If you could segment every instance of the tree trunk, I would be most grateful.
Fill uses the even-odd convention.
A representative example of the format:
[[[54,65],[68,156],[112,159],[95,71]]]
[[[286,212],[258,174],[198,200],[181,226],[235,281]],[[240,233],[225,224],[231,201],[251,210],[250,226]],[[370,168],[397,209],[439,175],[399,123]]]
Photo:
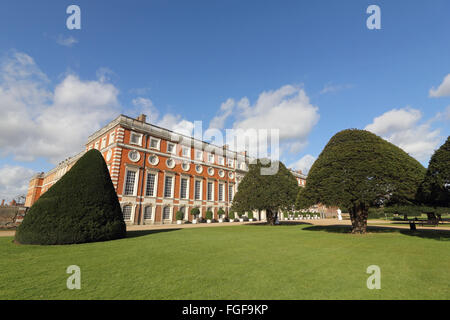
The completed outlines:
[[[275,225],[277,215],[273,213],[270,209],[266,209],[266,216],[268,224],[273,226],[274,225]]]
[[[354,205],[350,212],[350,216],[352,224],[352,233],[355,234],[365,234],[367,230],[367,228],[368,208],[366,208],[364,204],[361,203],[360,205]]]

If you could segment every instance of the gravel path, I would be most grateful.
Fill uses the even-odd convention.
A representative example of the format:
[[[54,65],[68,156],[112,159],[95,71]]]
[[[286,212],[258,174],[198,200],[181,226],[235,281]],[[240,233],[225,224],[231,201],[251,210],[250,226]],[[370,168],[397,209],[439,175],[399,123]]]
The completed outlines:
[[[127,231],[153,230],[156,229],[170,229],[193,228],[216,227],[231,226],[235,226],[247,224],[257,224],[261,222],[232,222],[234,223],[225,222],[223,223],[213,223],[209,224],[205,223],[195,224],[180,224],[182,225],[174,224],[150,225],[135,225],[127,226]],[[340,225],[347,226],[351,226],[350,220],[324,219],[320,219],[318,220],[310,220],[284,221],[281,223],[298,224],[304,224],[324,226],[336,226]],[[409,229],[409,224],[389,224],[384,220],[368,220],[368,226],[373,226],[404,229]],[[450,225],[448,222],[446,225],[437,227],[424,227],[417,225],[417,230],[445,230],[450,232]],[[6,230],[0,230],[0,237],[11,237],[15,235],[15,231]]]

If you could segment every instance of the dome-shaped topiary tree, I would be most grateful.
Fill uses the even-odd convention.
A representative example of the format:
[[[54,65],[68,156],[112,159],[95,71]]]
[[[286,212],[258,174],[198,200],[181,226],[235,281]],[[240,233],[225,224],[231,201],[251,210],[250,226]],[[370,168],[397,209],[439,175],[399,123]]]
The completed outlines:
[[[16,232],[15,241],[24,244],[39,244],[43,245],[66,244],[71,244],[111,240],[125,237],[126,229],[120,205],[105,162],[100,152],[94,149],[89,151],[79,159],[75,165],[56,183],[45,193],[37,201],[30,209]]]
[[[376,135],[368,131],[353,129],[348,129],[340,132],[332,137],[310,169],[305,189],[301,190],[297,199],[297,207],[306,208],[310,205],[320,203],[330,206],[336,206],[346,209],[350,214],[353,229],[352,233],[366,233],[368,209],[374,207],[393,205],[410,205],[415,204],[415,197],[418,187],[425,175],[426,170],[420,163],[398,147]]]
[[[450,207],[450,135],[446,141],[432,156],[430,160],[424,181],[422,182],[418,191],[418,197],[419,201],[434,207]]]

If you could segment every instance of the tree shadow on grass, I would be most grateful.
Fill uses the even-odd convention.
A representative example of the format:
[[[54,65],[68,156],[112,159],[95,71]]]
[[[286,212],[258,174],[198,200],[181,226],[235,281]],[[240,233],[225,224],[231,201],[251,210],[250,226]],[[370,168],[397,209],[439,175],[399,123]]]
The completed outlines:
[[[436,240],[441,241],[450,241],[450,230],[433,230],[419,229],[414,231],[407,229],[401,228],[387,227],[371,226],[367,226],[367,233],[399,233],[405,235],[423,238]],[[333,225],[327,226],[310,226],[303,229],[309,231],[319,231],[333,233],[351,234],[351,226]]]
[[[273,227],[282,226],[290,226],[307,225],[312,225],[311,223],[305,222],[294,221],[290,222],[285,222],[281,221],[278,225],[273,226]],[[250,224],[246,224],[246,226],[271,226],[271,225],[264,221],[262,222],[254,223]]]
[[[181,230],[181,228],[170,228],[166,229],[162,229],[142,230],[135,230],[127,231],[126,238],[133,238],[145,236],[152,234],[156,234],[158,233],[176,231]]]

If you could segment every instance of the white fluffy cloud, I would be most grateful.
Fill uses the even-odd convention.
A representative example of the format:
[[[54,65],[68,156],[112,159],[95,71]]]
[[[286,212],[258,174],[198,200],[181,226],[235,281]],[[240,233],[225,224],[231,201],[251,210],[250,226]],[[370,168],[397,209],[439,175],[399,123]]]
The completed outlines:
[[[308,154],[308,155],[303,156],[302,158],[295,162],[290,165],[289,167],[299,170],[301,170],[303,174],[308,174],[309,171],[316,159],[314,156]]]
[[[210,123],[209,128],[214,129],[223,129],[225,124],[226,119],[231,115],[236,104],[234,100],[235,99],[229,98],[226,102],[222,103],[221,107],[220,108],[219,114],[212,119]]]
[[[0,168],[0,201],[4,199],[9,202],[13,198],[20,195],[26,195],[29,180],[34,173],[34,171],[30,169],[19,166],[13,166],[7,165]]]
[[[39,157],[43,157],[53,163],[57,163],[67,157],[81,150],[88,136],[99,128],[107,121],[112,119],[119,111],[119,104],[117,99],[118,91],[114,86],[101,80],[95,81],[84,81],[73,75],[68,75],[58,84],[53,89],[49,88],[50,82],[44,73],[40,70],[31,57],[23,53],[15,53],[5,58],[0,70],[1,77],[0,88],[0,146],[1,156],[12,155],[15,160],[26,161],[32,161]]]
[[[278,130],[280,143],[279,150],[286,150],[293,153],[299,152],[306,145],[309,134],[319,120],[318,107],[311,105],[308,97],[303,89],[299,87],[291,85],[286,85],[276,90],[266,91],[261,93],[256,102],[252,105],[247,97],[244,97],[237,102],[231,98],[222,104],[217,116],[210,122],[210,128],[222,129],[227,119],[232,116],[234,116],[233,129],[242,129],[245,133],[248,130],[269,130]],[[253,154],[255,154],[257,146],[250,144],[245,147]],[[236,149],[242,149],[242,147],[237,146]]]
[[[270,91],[266,91],[260,94],[258,99],[253,106],[247,103],[249,99],[241,101],[240,106],[241,113],[234,124],[234,128],[249,129],[247,128],[262,129],[278,129],[280,134],[280,141],[299,143],[306,142],[309,133],[319,120],[318,107],[312,105],[304,90],[301,88],[290,85],[286,85],[276,90]]]
[[[422,115],[419,110],[407,108],[401,109],[394,109],[387,112],[380,116],[375,118],[373,122],[365,127],[365,129],[379,135],[394,144],[398,146],[420,161],[427,161],[431,155],[440,143],[439,130],[432,130],[429,123],[422,123],[418,122],[422,119]]]
[[[450,96],[450,74],[448,74],[438,88],[436,90],[434,87],[430,89],[429,93],[430,97],[439,97]]]
[[[130,111],[136,115],[140,114],[144,114],[150,117],[146,120],[156,125],[185,135],[192,136],[193,133],[194,123],[188,120],[182,119],[181,115],[168,113],[161,117],[158,110],[150,99],[142,97],[138,97],[134,99],[133,98],[132,102],[134,109]]]

